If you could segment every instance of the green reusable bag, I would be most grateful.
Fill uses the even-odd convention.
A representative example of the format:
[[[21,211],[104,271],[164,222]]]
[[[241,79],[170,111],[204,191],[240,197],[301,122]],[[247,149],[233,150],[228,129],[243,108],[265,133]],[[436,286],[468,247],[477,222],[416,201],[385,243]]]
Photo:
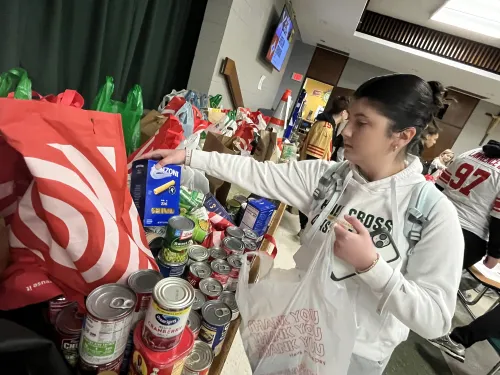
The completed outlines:
[[[7,97],[10,92],[14,92],[14,99],[22,99],[31,100],[32,96],[32,85],[27,73],[24,69],[19,68],[15,68],[1,74],[0,75],[0,97]]]
[[[91,109],[110,113],[117,113],[121,115],[122,119],[122,126],[124,137],[126,151],[128,156],[140,146],[140,122],[143,112],[143,104],[142,91],[140,85],[134,85],[127,95],[127,99],[125,103],[111,99],[114,89],[114,81],[112,77],[107,76],[106,81],[99,91],[92,105]]]

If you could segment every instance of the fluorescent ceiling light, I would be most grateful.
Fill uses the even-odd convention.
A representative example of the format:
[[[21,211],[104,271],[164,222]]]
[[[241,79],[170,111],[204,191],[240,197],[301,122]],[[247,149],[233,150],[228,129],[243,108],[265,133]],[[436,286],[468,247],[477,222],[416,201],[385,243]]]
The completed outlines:
[[[432,20],[444,23],[495,38],[500,38],[500,0],[449,0],[446,4],[437,11],[431,18]]]

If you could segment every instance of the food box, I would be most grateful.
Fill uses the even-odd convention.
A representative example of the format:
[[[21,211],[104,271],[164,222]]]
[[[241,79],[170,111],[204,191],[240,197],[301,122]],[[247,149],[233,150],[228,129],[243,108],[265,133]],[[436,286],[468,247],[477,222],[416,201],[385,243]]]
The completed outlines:
[[[171,216],[179,215],[181,167],[174,165],[167,165],[162,168],[156,169],[157,161],[151,160],[138,160],[133,163],[132,167],[130,189],[132,197],[144,226],[165,226]]]
[[[276,208],[274,204],[266,199],[262,198],[260,199],[250,199],[247,204],[240,226],[242,229],[247,228],[252,230],[256,232],[259,237],[263,236],[266,232],[273,215]]]
[[[205,200],[204,205],[207,210],[207,211],[215,213],[234,224],[233,222],[233,218],[231,216],[218,200],[211,193],[207,193],[205,196]]]

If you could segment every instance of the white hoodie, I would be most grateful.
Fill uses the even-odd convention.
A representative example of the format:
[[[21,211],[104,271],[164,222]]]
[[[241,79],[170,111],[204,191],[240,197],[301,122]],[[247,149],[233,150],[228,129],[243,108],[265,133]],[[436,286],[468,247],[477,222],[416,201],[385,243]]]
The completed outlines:
[[[456,306],[456,296],[461,276],[464,244],[462,232],[455,208],[447,199],[441,199],[430,214],[430,223],[423,229],[422,236],[409,259],[405,276],[400,271],[402,262],[406,260],[409,244],[403,233],[404,220],[413,188],[425,179],[421,174],[422,166],[418,158],[409,157],[407,167],[398,174],[378,181],[368,182],[359,174],[355,166],[350,165],[353,174],[332,215],[341,217],[345,214],[356,216],[371,230],[384,227],[390,231],[401,255],[401,261],[389,264],[382,259],[370,271],[350,278],[346,282],[350,296],[355,302],[357,328],[354,354],[375,361],[381,361],[389,357],[396,346],[406,339],[410,329],[425,338],[438,338],[449,331]],[[327,192],[325,202],[313,201],[313,193],[319,181],[331,162],[316,160],[276,164],[269,162],[260,163],[250,158],[198,151],[193,151],[191,163],[193,168],[204,170],[209,175],[237,184],[258,195],[279,200],[309,214],[310,222],[317,216],[331,196],[331,192]],[[302,246],[294,256],[297,268],[306,269],[317,247],[314,242],[306,248]],[[330,229],[331,223],[326,221],[314,241],[324,241]]]

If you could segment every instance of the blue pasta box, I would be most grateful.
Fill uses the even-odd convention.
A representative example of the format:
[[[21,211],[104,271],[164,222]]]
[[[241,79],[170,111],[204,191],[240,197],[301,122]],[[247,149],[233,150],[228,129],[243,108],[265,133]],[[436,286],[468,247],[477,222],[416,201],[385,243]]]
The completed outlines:
[[[209,193],[208,192],[205,196],[204,206],[207,210],[207,211],[215,213],[219,215],[225,219],[233,223],[232,217],[229,214],[220,202],[215,198],[213,194]]]
[[[244,229],[247,228],[252,230],[256,232],[259,237],[263,236],[266,232],[276,208],[274,204],[266,199],[262,198],[260,199],[252,199],[248,201],[246,208],[241,221],[240,227]]]
[[[162,168],[156,169],[157,161],[151,160],[136,160],[132,165],[130,189],[131,194],[140,216],[143,225],[147,227],[152,226],[165,226],[172,216],[179,215],[180,207],[180,193],[181,167],[174,165],[167,165]]]

